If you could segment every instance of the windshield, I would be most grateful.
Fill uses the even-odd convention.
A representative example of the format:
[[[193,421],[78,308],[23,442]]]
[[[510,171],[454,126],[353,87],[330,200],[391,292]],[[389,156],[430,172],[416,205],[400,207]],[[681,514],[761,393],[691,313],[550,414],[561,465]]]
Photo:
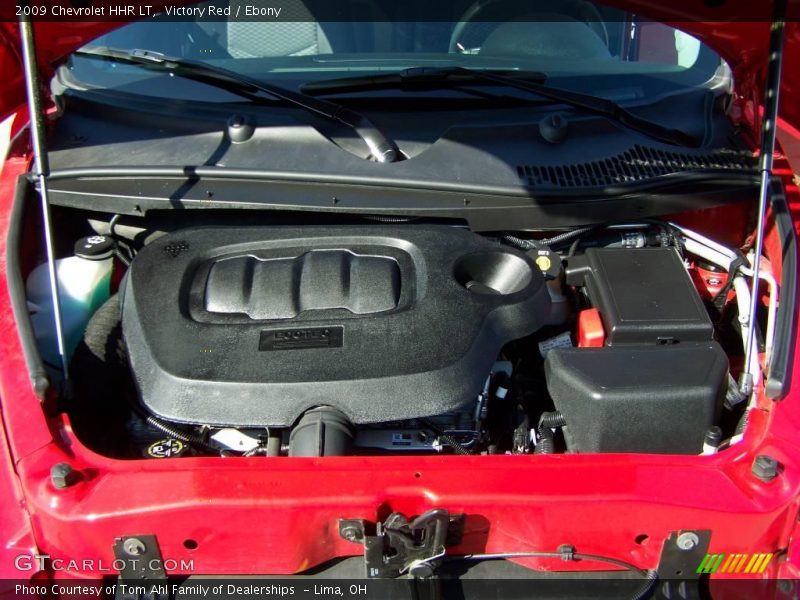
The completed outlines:
[[[448,2],[411,2],[403,7],[378,0],[354,0],[346,2],[290,1],[279,7],[237,0],[219,0],[194,4],[121,27],[89,44],[123,50],[144,49],[224,68],[251,77],[289,87],[340,77],[393,72],[420,66],[458,66],[476,69],[541,72],[553,85],[622,100],[649,99],[684,88],[708,85],[719,72],[721,60],[714,52],[689,35],[671,27],[614,8],[581,0],[452,0]],[[134,65],[100,61],[74,56],[70,64],[71,76],[85,86],[161,97],[225,102],[234,99],[230,93],[195,82],[179,81],[162,82],[169,76]],[[429,91],[425,94],[446,95],[447,90]]]

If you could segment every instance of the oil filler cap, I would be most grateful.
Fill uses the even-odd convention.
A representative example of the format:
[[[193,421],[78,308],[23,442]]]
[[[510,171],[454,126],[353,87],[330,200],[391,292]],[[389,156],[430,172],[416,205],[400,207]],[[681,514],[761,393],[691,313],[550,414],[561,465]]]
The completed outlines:
[[[547,280],[557,279],[561,273],[562,267],[561,257],[558,253],[554,252],[547,246],[542,245],[527,252]]]
[[[114,252],[115,244],[114,240],[108,236],[98,235],[80,238],[74,245],[74,254],[79,257],[84,259],[96,261],[103,260],[110,258]]]

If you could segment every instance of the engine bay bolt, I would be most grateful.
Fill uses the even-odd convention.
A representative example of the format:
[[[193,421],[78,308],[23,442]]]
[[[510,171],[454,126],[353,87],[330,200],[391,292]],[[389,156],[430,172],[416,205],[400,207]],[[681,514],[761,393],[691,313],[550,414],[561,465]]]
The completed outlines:
[[[428,578],[434,576],[434,567],[427,562],[419,560],[421,561],[416,561],[410,565],[408,569],[408,573],[413,577],[418,578]]]
[[[564,544],[558,547],[558,552],[561,556],[560,555],[561,560],[566,561],[573,561],[576,550],[574,546],[568,544]]]
[[[53,486],[57,489],[64,489],[73,485],[79,480],[78,474],[69,463],[58,463],[51,468],[51,479]]]
[[[678,548],[684,551],[689,551],[694,549],[699,544],[700,540],[696,533],[692,532],[684,532],[679,535],[676,541]]]
[[[342,537],[348,541],[353,542],[358,542],[358,533],[355,527],[344,527],[341,532]]]
[[[139,556],[143,555],[146,550],[146,546],[140,539],[136,538],[129,538],[124,541],[123,546],[123,550],[128,554],[132,556]]]
[[[780,469],[780,463],[772,457],[767,455],[758,455],[753,462],[752,469],[753,475],[764,482],[770,482],[778,476]]]

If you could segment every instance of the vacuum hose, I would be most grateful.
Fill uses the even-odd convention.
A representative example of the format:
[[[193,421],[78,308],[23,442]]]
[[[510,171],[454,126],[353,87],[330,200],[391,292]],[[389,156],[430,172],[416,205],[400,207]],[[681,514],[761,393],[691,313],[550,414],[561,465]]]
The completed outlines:
[[[552,454],[554,451],[555,441],[552,429],[565,426],[566,422],[562,414],[556,410],[552,412],[546,412],[541,415],[538,426],[538,439],[534,451],[535,454]]]

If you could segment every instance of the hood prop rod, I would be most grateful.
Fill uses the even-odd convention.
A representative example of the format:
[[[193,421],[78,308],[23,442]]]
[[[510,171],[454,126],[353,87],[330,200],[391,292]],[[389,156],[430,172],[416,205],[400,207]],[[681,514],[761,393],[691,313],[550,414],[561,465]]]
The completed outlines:
[[[766,211],[769,200],[769,190],[771,182],[775,147],[784,40],[786,8],[786,0],[774,0],[769,47],[769,57],[765,85],[764,110],[761,131],[760,160],[760,191],[754,244],[749,322],[746,332],[745,349],[745,365],[740,381],[740,390],[748,396],[753,392],[754,384],[752,372],[754,363],[758,361],[758,351],[754,349],[756,314],[760,297],[758,293],[760,264],[763,251]]]
[[[54,322],[64,384],[64,390],[68,389],[69,375],[58,282],[56,269],[52,222],[48,197],[47,180],[49,169],[45,138],[45,124],[34,38],[34,31],[30,16],[22,14],[19,21],[23,56],[23,63],[28,104],[31,137],[34,155],[34,167],[41,203],[50,288],[54,312]]]

